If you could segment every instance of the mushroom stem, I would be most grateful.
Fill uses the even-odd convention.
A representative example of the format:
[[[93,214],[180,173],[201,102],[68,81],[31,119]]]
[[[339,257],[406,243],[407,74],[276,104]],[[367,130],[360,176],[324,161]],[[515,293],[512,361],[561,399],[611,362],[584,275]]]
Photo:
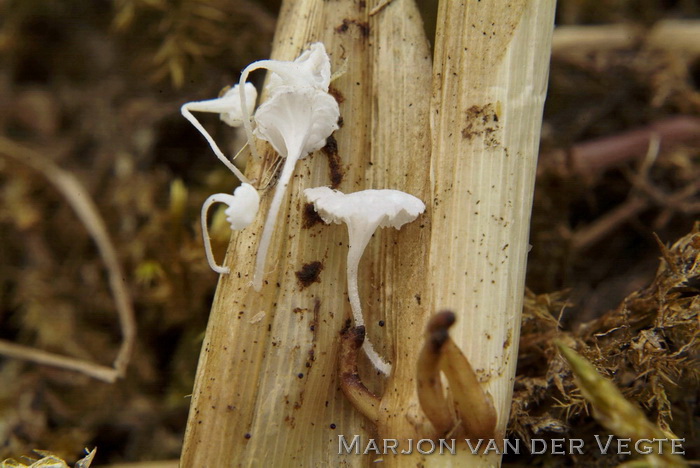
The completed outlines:
[[[207,198],[202,207],[201,214],[201,221],[204,245],[207,259],[210,266],[214,271],[220,274],[229,274],[230,270],[228,267],[218,266],[213,255],[208,229],[207,216],[208,211],[212,204],[217,203],[225,203],[228,196],[225,194],[214,194]]]
[[[253,281],[253,288],[259,292],[262,286],[265,265],[267,254],[271,241],[278,214],[288,185],[294,170],[296,163],[300,156],[301,150],[297,150],[287,156],[270,206],[259,245],[256,259],[256,263]]]
[[[252,156],[257,159],[259,158],[256,147],[254,143],[251,121],[252,114],[248,110],[247,100],[242,86],[246,81],[252,67],[259,62],[255,62],[244,69],[239,80],[239,94],[240,98],[243,124],[247,140]]]
[[[382,374],[386,375],[390,375],[392,369],[391,364],[387,363],[376,351],[371,343],[367,337],[363,343],[362,347],[369,359],[372,363]]]
[[[349,247],[347,261],[347,276],[348,296],[353,314],[355,325],[357,327],[365,325],[359,296],[358,277],[359,263],[364,252],[377,226],[359,228],[353,223],[348,223],[349,243]]]
[[[349,242],[349,246],[347,262],[347,277],[348,297],[350,302],[354,320],[356,327],[364,326],[364,320],[360,300],[358,282],[358,272],[360,259],[379,223],[377,223],[373,226],[363,226],[360,228],[350,221],[348,224]],[[372,363],[377,369],[385,375],[389,375],[391,371],[391,366],[377,353],[369,339],[365,337],[362,347],[365,352]]]
[[[181,113],[205,138],[216,155],[224,165],[236,175],[241,182],[250,184],[250,182],[245,176],[224,154],[210,135],[192,114],[191,111],[200,111],[198,104],[203,104],[200,102],[185,103],[181,108]],[[245,96],[242,84],[241,91],[241,96]],[[244,112],[245,114],[245,107],[243,107]]]

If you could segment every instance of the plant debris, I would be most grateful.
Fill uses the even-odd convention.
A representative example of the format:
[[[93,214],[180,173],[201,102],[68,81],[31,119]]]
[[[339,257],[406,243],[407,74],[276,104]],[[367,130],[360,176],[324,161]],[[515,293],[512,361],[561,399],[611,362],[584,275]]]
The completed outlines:
[[[556,317],[561,316],[567,304],[562,293],[537,296],[528,291],[525,305],[514,399],[511,412],[511,432],[526,441],[534,437],[589,437],[601,431],[599,427],[590,427],[589,407],[574,382],[574,375],[556,351],[555,339],[577,350],[596,367],[599,373],[610,378],[621,391],[624,398],[642,408],[664,433],[686,434],[686,455],[698,450],[697,442],[690,435],[699,421],[689,408],[697,407],[700,387],[700,292],[700,223],[696,223],[691,232],[676,242],[669,248],[661,244],[662,256],[656,275],[650,285],[632,293],[615,309],[573,331],[563,331]],[[588,459],[586,466],[597,462]]]

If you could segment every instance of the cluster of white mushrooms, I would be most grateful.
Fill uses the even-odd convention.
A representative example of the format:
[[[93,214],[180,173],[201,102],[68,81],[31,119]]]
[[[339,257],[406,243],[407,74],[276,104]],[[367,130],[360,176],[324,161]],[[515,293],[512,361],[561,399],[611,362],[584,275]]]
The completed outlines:
[[[252,286],[258,292],[262,287],[265,262],[278,214],[297,161],[325,146],[327,138],[338,128],[339,110],[337,102],[328,92],[331,79],[330,60],[322,43],[314,43],[293,62],[270,60],[255,61],[243,70],[238,84],[216,99],[187,103],[181,107],[182,113],[206,139],[216,155],[242,182],[232,194],[214,194],[203,203],[201,219],[206,255],[212,269],[221,274],[231,273],[229,268],[217,265],[213,257],[207,226],[207,212],[214,203],[224,203],[228,207],[225,212],[232,230],[244,229],[252,223],[258,211],[260,198],[259,193],[245,176],[223,153],[212,138],[192,114],[192,111],[218,113],[223,121],[232,127],[245,127],[248,146],[253,156],[258,158],[253,137],[268,141],[285,160],[259,243]],[[395,190],[367,190],[346,194],[324,186],[304,190],[305,196],[326,223],[344,223],[348,225],[349,245],[347,268],[348,294],[356,327],[364,325],[357,280],[359,262],[364,250],[377,227],[393,227],[397,229],[417,218],[425,209],[423,202],[411,195]],[[257,96],[256,87],[245,81],[251,71],[265,69],[273,72],[266,86],[268,99],[251,115]],[[365,340],[363,347],[369,358],[378,370],[388,375],[392,368],[374,350],[369,340]]]

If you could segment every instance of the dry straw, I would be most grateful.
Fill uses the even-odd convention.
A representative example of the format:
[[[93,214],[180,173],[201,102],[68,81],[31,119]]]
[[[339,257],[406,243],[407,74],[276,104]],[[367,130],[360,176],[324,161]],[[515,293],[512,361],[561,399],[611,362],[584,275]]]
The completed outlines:
[[[109,285],[115,301],[122,337],[122,342],[112,368],[88,361],[60,355],[13,343],[0,339],[0,354],[7,356],[61,368],[77,371],[106,382],[113,382],[124,375],[134,347],[136,335],[136,325],[131,298],[127,287],[124,282],[124,275],[114,246],[109,235],[104,222],[88,192],[74,176],[58,167],[53,161],[32,150],[0,136],[0,156],[8,157],[39,172],[55,187],[73,209],[93,239],[108,272]]]
[[[334,1],[290,0],[283,2],[272,54],[276,60],[292,60],[312,42],[322,41],[331,58],[332,71],[345,69],[328,90],[338,101],[343,124],[323,150],[299,161],[281,205],[260,292],[250,288],[263,217],[242,232],[233,234],[226,263],[232,271],[220,279],[199,364],[180,466],[368,466],[380,459],[388,466],[497,466],[498,456],[474,457],[460,447],[455,457],[412,455],[359,455],[338,453],[338,435],[361,437],[363,447],[370,437],[396,439],[403,445],[410,439],[469,436],[484,430],[496,437],[502,435],[507,421],[515,369],[533,186],[553,24],[554,0],[497,2],[440,1],[434,64],[417,9],[412,0]],[[426,202],[426,213],[400,230],[379,230],[360,260],[358,283],[366,329],[350,328],[351,310],[346,289],[347,232],[344,226],[322,224],[305,205],[303,189],[329,185],[347,194],[366,189],[397,189]],[[418,366],[430,316],[444,307],[456,313],[449,343],[431,357],[454,383],[435,405],[421,405],[418,395]],[[486,411],[482,422],[464,421],[460,408],[463,386],[494,404],[496,425]],[[245,174],[252,180],[262,180],[278,155],[268,144],[261,143]],[[388,378],[377,373],[358,349],[365,334],[393,367]],[[466,364],[474,369],[474,379],[457,378]],[[270,192],[261,194],[261,212],[269,211]]]

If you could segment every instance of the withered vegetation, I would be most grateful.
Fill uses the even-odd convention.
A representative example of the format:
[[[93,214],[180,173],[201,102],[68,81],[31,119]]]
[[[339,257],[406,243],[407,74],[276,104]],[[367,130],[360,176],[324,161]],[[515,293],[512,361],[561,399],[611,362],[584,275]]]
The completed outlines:
[[[563,299],[567,294],[559,293],[537,295],[527,291],[520,344],[518,372],[511,416],[511,430],[523,439],[555,437],[591,438],[600,428],[590,426],[590,409],[578,390],[571,370],[556,349],[555,338],[575,348],[594,364],[601,374],[613,380],[627,400],[638,404],[664,433],[691,434],[697,429],[698,417],[691,409],[697,407],[697,397],[700,386],[700,291],[700,223],[696,223],[692,231],[668,248],[660,244],[662,256],[657,273],[650,285],[632,293],[615,309],[571,331],[561,330],[559,318],[566,313],[567,304]],[[688,451],[698,450],[691,437],[686,437]],[[589,464],[595,461],[578,458],[576,462]],[[602,464],[607,461],[602,459],[595,462]],[[609,463],[620,462],[610,458]]]
[[[179,115],[179,105],[190,100],[216,96],[222,87],[231,83],[246,63],[269,53],[274,13],[258,2],[253,10],[241,2],[154,1],[95,2],[7,1],[0,6],[0,133],[7,140],[36,152],[75,176],[101,212],[125,274],[123,280],[132,294],[137,320],[137,342],[126,378],[111,386],[76,373],[0,357],[0,459],[22,456],[43,448],[74,464],[86,446],[99,446],[99,462],[174,458],[179,454],[197,358],[216,281],[204,258],[197,218],[202,201],[213,192],[232,192],[236,180],[212,158],[204,142]],[[13,149],[5,144],[0,151],[0,339],[109,366],[117,353],[122,338],[102,259],[87,230],[59,192],[38,172],[5,154]],[[201,50],[182,42],[187,61],[160,60],[165,44],[180,44],[174,33],[209,43],[209,49]],[[221,257],[230,233],[221,210],[213,216],[212,240]],[[199,24],[180,30],[175,15],[197,8],[204,16],[186,18]],[[250,23],[246,34],[229,25],[232,18]],[[207,30],[207,37],[189,37],[192,29]],[[220,141],[234,136],[217,126]],[[124,20],[125,8],[131,12],[129,21]]]
[[[178,458],[196,363],[216,280],[204,257],[198,223],[199,207],[210,193],[232,191],[236,181],[215,159],[202,139],[177,111],[184,102],[216,96],[221,88],[233,82],[247,62],[268,56],[276,3],[246,0],[117,0],[110,2],[11,0],[0,3],[0,136],[41,154],[78,178],[104,218],[133,298],[139,335],[126,378],[110,385],[76,373],[0,357],[0,459],[22,456],[39,447],[74,463],[86,447],[96,447],[100,466],[109,462]],[[679,48],[650,46],[648,40],[656,19],[698,17],[700,10],[693,2],[615,1],[559,1],[558,22],[563,25],[622,21],[635,24],[640,32],[628,44],[598,50],[581,41],[575,53],[554,52],[532,226],[528,287],[525,307],[510,432],[523,439],[565,437],[590,438],[605,431],[593,418],[553,340],[558,338],[586,357],[658,426],[686,439],[686,459],[700,459],[698,428],[700,272],[700,234],[696,222],[700,208],[700,141],[681,131],[664,133],[657,146],[651,137],[622,160],[599,145],[602,137],[629,145],[620,135],[681,115],[694,126],[700,117],[700,53]],[[59,193],[37,171],[4,156],[11,148],[0,146],[0,339],[107,365],[113,360],[122,338],[103,263],[88,232]],[[612,466],[623,459],[510,456],[505,462],[550,465]],[[235,135],[212,116],[203,116],[204,124],[232,155]],[[220,259],[230,233],[220,211],[213,216],[211,237]],[[566,157],[586,142],[599,170],[583,172]]]

